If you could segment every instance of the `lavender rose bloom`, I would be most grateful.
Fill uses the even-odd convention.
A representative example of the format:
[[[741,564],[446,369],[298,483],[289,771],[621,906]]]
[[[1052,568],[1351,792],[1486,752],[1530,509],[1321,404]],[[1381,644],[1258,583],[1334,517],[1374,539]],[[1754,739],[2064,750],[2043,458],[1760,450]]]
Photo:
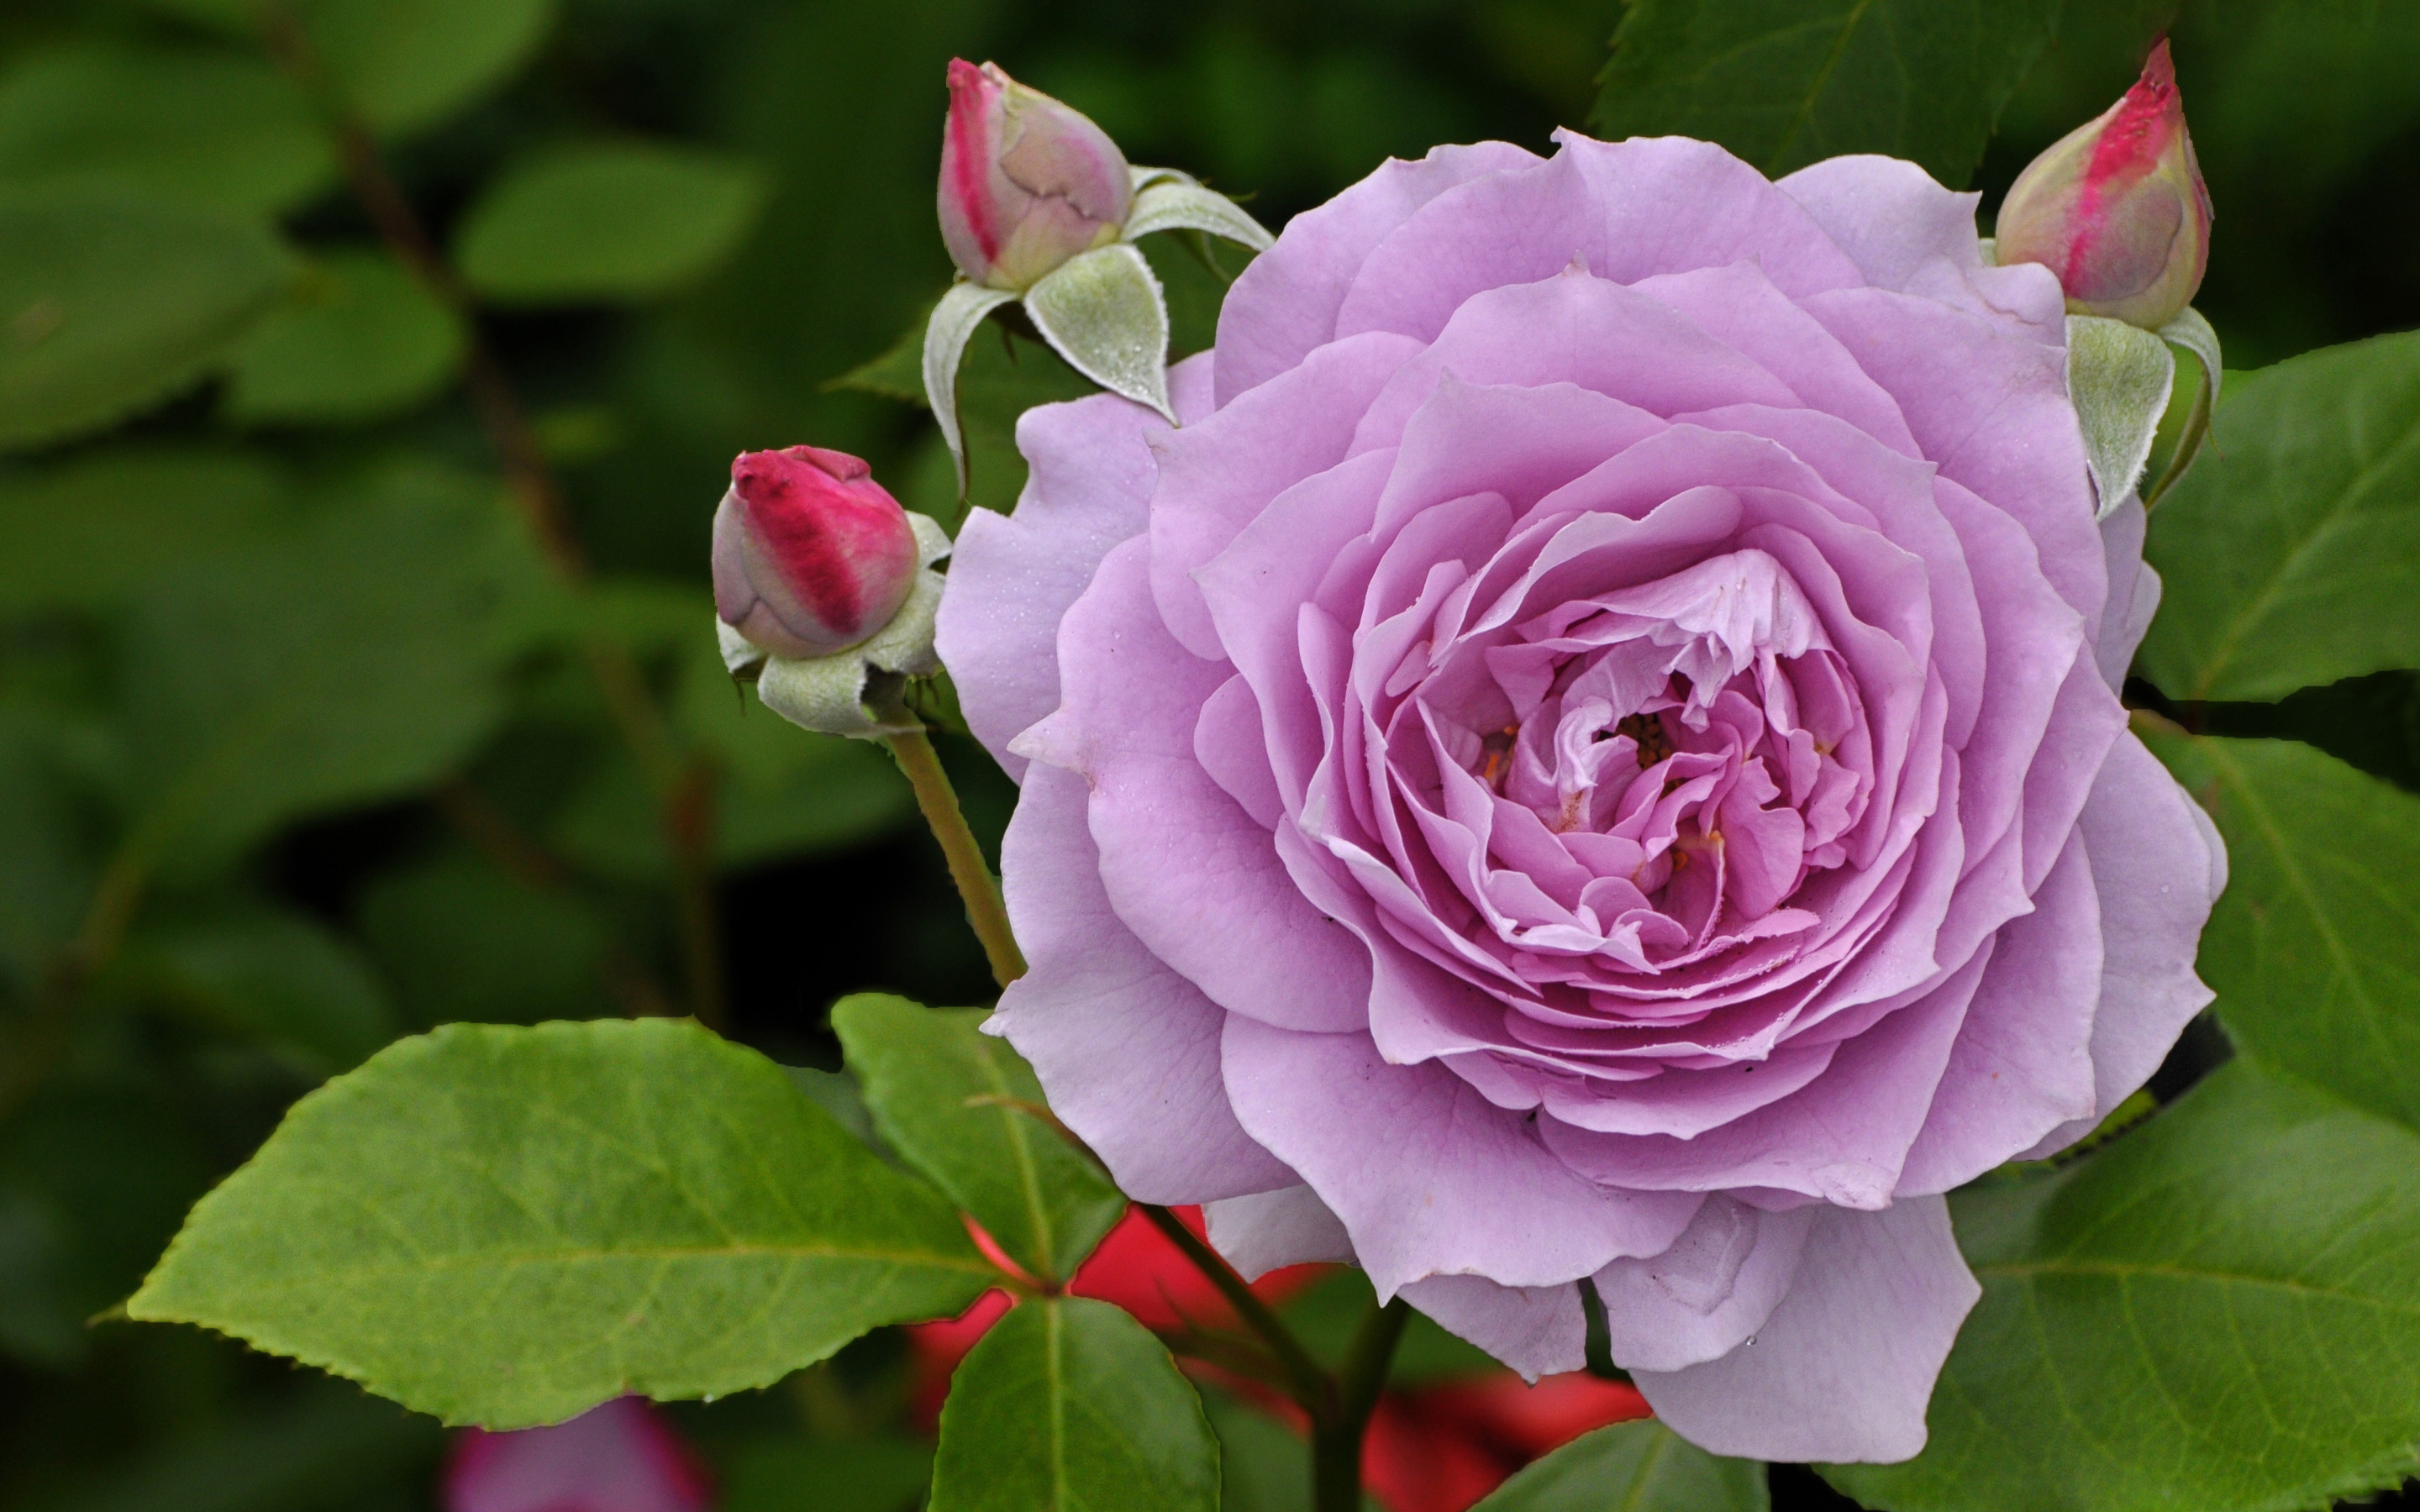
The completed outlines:
[[[1035,1066],[1055,1107],[1142,1200],[1207,1202],[1213,1239],[1246,1270],[1337,1257],[1529,1374],[1583,1363],[1582,1277],[1606,1303],[1613,1352],[1671,1427],[1714,1451],[1779,1459],[1897,1460],[1920,1449],[1930,1389],[1978,1288],[1955,1247],[1942,1194],[2007,1160],[2061,1149],[2142,1083],[2207,994],[2192,964],[2225,864],[2215,830],[2129,732],[2115,688],[2158,598],[2135,504],[2100,527],[2065,384],[2061,289],[2044,267],[1985,267],[1966,196],[1892,159],[1841,158],[1774,182],[1705,143],[1565,137],[1551,161],[1493,143],[1394,162],[1291,225],[1228,296],[1216,347],[1171,374],[1181,429],[1108,395],[1032,411],[1018,428],[1032,479],[1013,517],[977,512],[959,539],[939,629],[971,726],[1023,784],[1003,856],[1008,903],[1033,965],[992,1021]]]

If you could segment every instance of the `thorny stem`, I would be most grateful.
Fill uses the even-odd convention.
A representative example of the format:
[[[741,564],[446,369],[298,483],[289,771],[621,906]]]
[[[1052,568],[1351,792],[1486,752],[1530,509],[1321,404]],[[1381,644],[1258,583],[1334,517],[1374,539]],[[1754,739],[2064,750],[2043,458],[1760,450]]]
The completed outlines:
[[[1028,966],[1016,941],[999,888],[976,839],[967,824],[953,787],[926,733],[920,730],[887,736],[886,743],[913,789],[919,807],[941,849],[973,930],[982,943],[996,982],[1003,988],[1025,973]]]
[[[334,86],[307,34],[285,4],[263,8],[263,35],[270,53],[317,105],[336,147],[349,190],[382,241],[422,286],[457,315],[469,336],[464,372],[467,393],[504,475],[508,490],[558,578],[574,587],[586,582],[590,568],[542,446],[506,372],[480,334],[472,293],[436,247],[369,131]],[[678,751],[640,671],[622,648],[592,635],[581,646],[611,717],[659,799],[666,840],[673,855],[679,933],[688,968],[689,1010],[701,1023],[720,1029],[722,1020],[722,976],[713,882],[712,768]]]

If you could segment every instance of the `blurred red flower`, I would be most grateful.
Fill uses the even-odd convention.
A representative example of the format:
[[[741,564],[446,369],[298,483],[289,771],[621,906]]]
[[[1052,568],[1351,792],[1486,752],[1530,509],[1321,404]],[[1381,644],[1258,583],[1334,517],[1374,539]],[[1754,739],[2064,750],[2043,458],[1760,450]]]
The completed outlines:
[[[1595,1427],[1649,1415],[1647,1404],[1632,1387],[1580,1374],[1547,1377],[1531,1387],[1507,1369],[1386,1393],[1374,1412],[1365,1443],[1364,1481],[1391,1512],[1462,1512],[1530,1460]],[[1071,1293],[1116,1304],[1156,1331],[1240,1329],[1242,1323],[1214,1287],[1140,1211],[1131,1211],[1075,1275]],[[916,1365],[913,1412],[927,1428],[936,1421],[954,1365],[1011,1304],[1006,1294],[994,1290],[958,1318],[908,1329]],[[1187,1362],[1190,1372],[1222,1385],[1300,1431],[1303,1421],[1293,1404],[1213,1368]],[[1262,1299],[1278,1304],[1337,1268],[1302,1265],[1274,1272],[1252,1286]],[[1197,1235],[1202,1231],[1198,1209],[1174,1210]]]

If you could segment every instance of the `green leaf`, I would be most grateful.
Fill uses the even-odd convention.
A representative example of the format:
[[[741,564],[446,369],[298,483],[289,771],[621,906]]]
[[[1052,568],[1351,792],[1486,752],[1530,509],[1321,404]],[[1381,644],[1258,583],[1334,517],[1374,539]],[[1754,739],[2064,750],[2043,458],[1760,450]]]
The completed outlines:
[[[279,301],[292,274],[291,260],[266,230],[194,208],[79,194],[15,198],[0,203],[0,450],[20,449],[101,428],[170,395],[196,379]]]
[[[2420,800],[2297,741],[2199,738],[2153,731],[2149,744],[2215,819],[2227,843],[2230,880],[2204,933],[2198,964],[2231,1040],[2245,1053],[2366,1109],[2420,1130],[2420,909],[2414,906],[2412,880],[2420,875]]]
[[[835,1004],[830,1017],[885,1141],[966,1210],[1023,1269],[1046,1282],[1064,1281],[1125,1213],[1126,1200],[1096,1165],[1031,1111],[1045,1106],[1042,1088],[1029,1067],[1004,1041],[981,1033],[985,1010],[933,1010],[896,996],[863,993]]]
[[[274,546],[203,564],[161,585],[130,614],[125,640],[124,726],[134,759],[128,790],[137,857],[195,865],[226,858],[290,819],[415,788],[461,762],[502,716],[500,625],[514,590],[541,572],[517,525],[475,481],[447,471],[405,467],[365,481],[353,505]]]
[[[433,396],[451,378],[467,347],[467,333],[455,315],[384,254],[334,254],[304,274],[287,303],[265,319],[238,349],[230,370],[225,412],[240,424],[359,422],[411,407]]]
[[[240,544],[258,540],[292,519],[287,487],[277,472],[256,455],[219,450],[115,447],[52,467],[0,471],[0,534],[9,545],[0,555],[0,611],[16,612],[68,607],[102,609],[144,590],[163,573]]]
[[[885,1165],[800,1095],[777,1065],[683,1021],[634,1020],[518,1028],[459,1025],[399,1043],[301,1101],[256,1157],[202,1202],[127,1309],[137,1319],[199,1323],[332,1371],[448,1422],[510,1428],[560,1420],[618,1394],[686,1398],[764,1386],[876,1326],[957,1312],[994,1278],[943,1199]]]
[[[1215,1512],[1220,1496],[1218,1451],[1196,1395],[1162,1345],[1130,1316],[1105,1303],[1073,1298],[1043,1298],[1016,1306],[988,1331],[958,1366],[943,1412],[929,1512],[1027,1512],[1041,1506],[1066,1512],[1112,1512],[1147,1507],[1156,1512]]]
[[[1765,1512],[1770,1504],[1763,1466],[1759,1462],[1715,1457],[1686,1443],[1656,1421],[1643,1420],[1611,1426],[1584,1435],[1522,1470],[1474,1508],[1474,1512],[1599,1512],[1613,1507],[1627,1512]]]
[[[1218,1439],[1220,1452],[1220,1505],[1223,1512],[1315,1512],[1311,1501],[1311,1457],[1309,1440],[1264,1411],[1220,1391],[1207,1389],[1201,1395],[1204,1412]],[[1376,1504],[1364,1493],[1365,1508]]]
[[[1890,1512],[2281,1512],[2386,1487],[2420,1467],[2420,1135],[2237,1062],[2099,1153],[2047,1178],[1975,1186],[1952,1200],[1959,1239],[1985,1290],[1963,1327],[1930,1406],[1928,1449],[1905,1465],[1827,1467],[1826,1478],[1867,1505]]]
[[[281,909],[251,907],[215,918],[149,926],[129,940],[119,969],[131,987],[151,1001],[216,1027],[239,1033],[298,1056],[311,1071],[322,1075],[354,1067],[394,1037],[396,1026],[382,988],[357,949],[305,916]]]
[[[420,1027],[456,1021],[530,1024],[548,1019],[594,1017],[610,1011],[602,971],[609,935],[605,922],[577,897],[565,890],[544,890],[509,877],[481,857],[449,853],[418,866],[383,873],[369,887],[361,907],[361,929],[380,964],[396,984],[407,1020]]]
[[[2420,611],[2410,590],[2409,563],[2420,556],[2420,333],[2406,333],[2321,349],[2252,373],[2229,375],[2211,425],[2211,444],[2152,515],[2146,555],[2165,580],[2163,606],[2140,654],[2139,666],[2170,698],[2181,701],[2266,701],[2303,687],[2382,670],[2420,667]]]
[[[1718,143],[1773,177],[1841,153],[1881,153],[1912,160],[1950,188],[1962,188],[1978,164],[1999,115],[2055,31],[2059,0],[1632,0],[1616,33],[1591,124],[1604,139],[1678,133]]]
[[[299,91],[263,59],[215,51],[139,52],[78,45],[27,55],[0,79],[0,185],[12,190],[70,186],[111,188],[148,198],[180,199],[239,214],[267,214],[288,208],[330,181],[335,162],[326,137]]]
[[[628,143],[562,148],[524,162],[490,186],[468,213],[455,248],[464,277],[479,294],[502,303],[529,304],[638,300],[668,292],[703,275],[737,249],[753,224],[766,191],[755,169],[724,156],[666,146]]]
[[[380,132],[402,132],[431,126],[504,82],[531,57],[552,26],[558,8],[554,0],[318,0],[305,21],[311,40],[352,108]]]

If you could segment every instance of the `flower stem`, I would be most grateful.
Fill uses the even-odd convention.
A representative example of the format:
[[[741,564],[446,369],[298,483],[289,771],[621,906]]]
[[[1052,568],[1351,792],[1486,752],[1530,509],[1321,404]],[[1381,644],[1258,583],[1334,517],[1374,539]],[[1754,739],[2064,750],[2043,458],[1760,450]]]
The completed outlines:
[[[1136,1204],[1148,1220],[1167,1236],[1233,1307],[1243,1321],[1269,1346],[1291,1381],[1290,1393],[1317,1424],[1336,1416],[1341,1399],[1336,1382],[1278,1315],[1252,1290],[1240,1275],[1167,1207],[1146,1204]]]
[[[1361,1464],[1364,1437],[1410,1312],[1407,1303],[1400,1295],[1382,1306],[1374,1306],[1361,1319],[1338,1374],[1336,1407],[1326,1421],[1314,1420],[1312,1438],[1313,1504],[1317,1512],[1359,1512],[1361,1502]]]
[[[912,788],[922,812],[940,846],[972,927],[984,948],[995,980],[1003,988],[1026,972],[1027,964],[1016,943],[1001,897],[978,841],[967,824],[953,787],[925,732],[918,731],[887,736],[886,743]]]

